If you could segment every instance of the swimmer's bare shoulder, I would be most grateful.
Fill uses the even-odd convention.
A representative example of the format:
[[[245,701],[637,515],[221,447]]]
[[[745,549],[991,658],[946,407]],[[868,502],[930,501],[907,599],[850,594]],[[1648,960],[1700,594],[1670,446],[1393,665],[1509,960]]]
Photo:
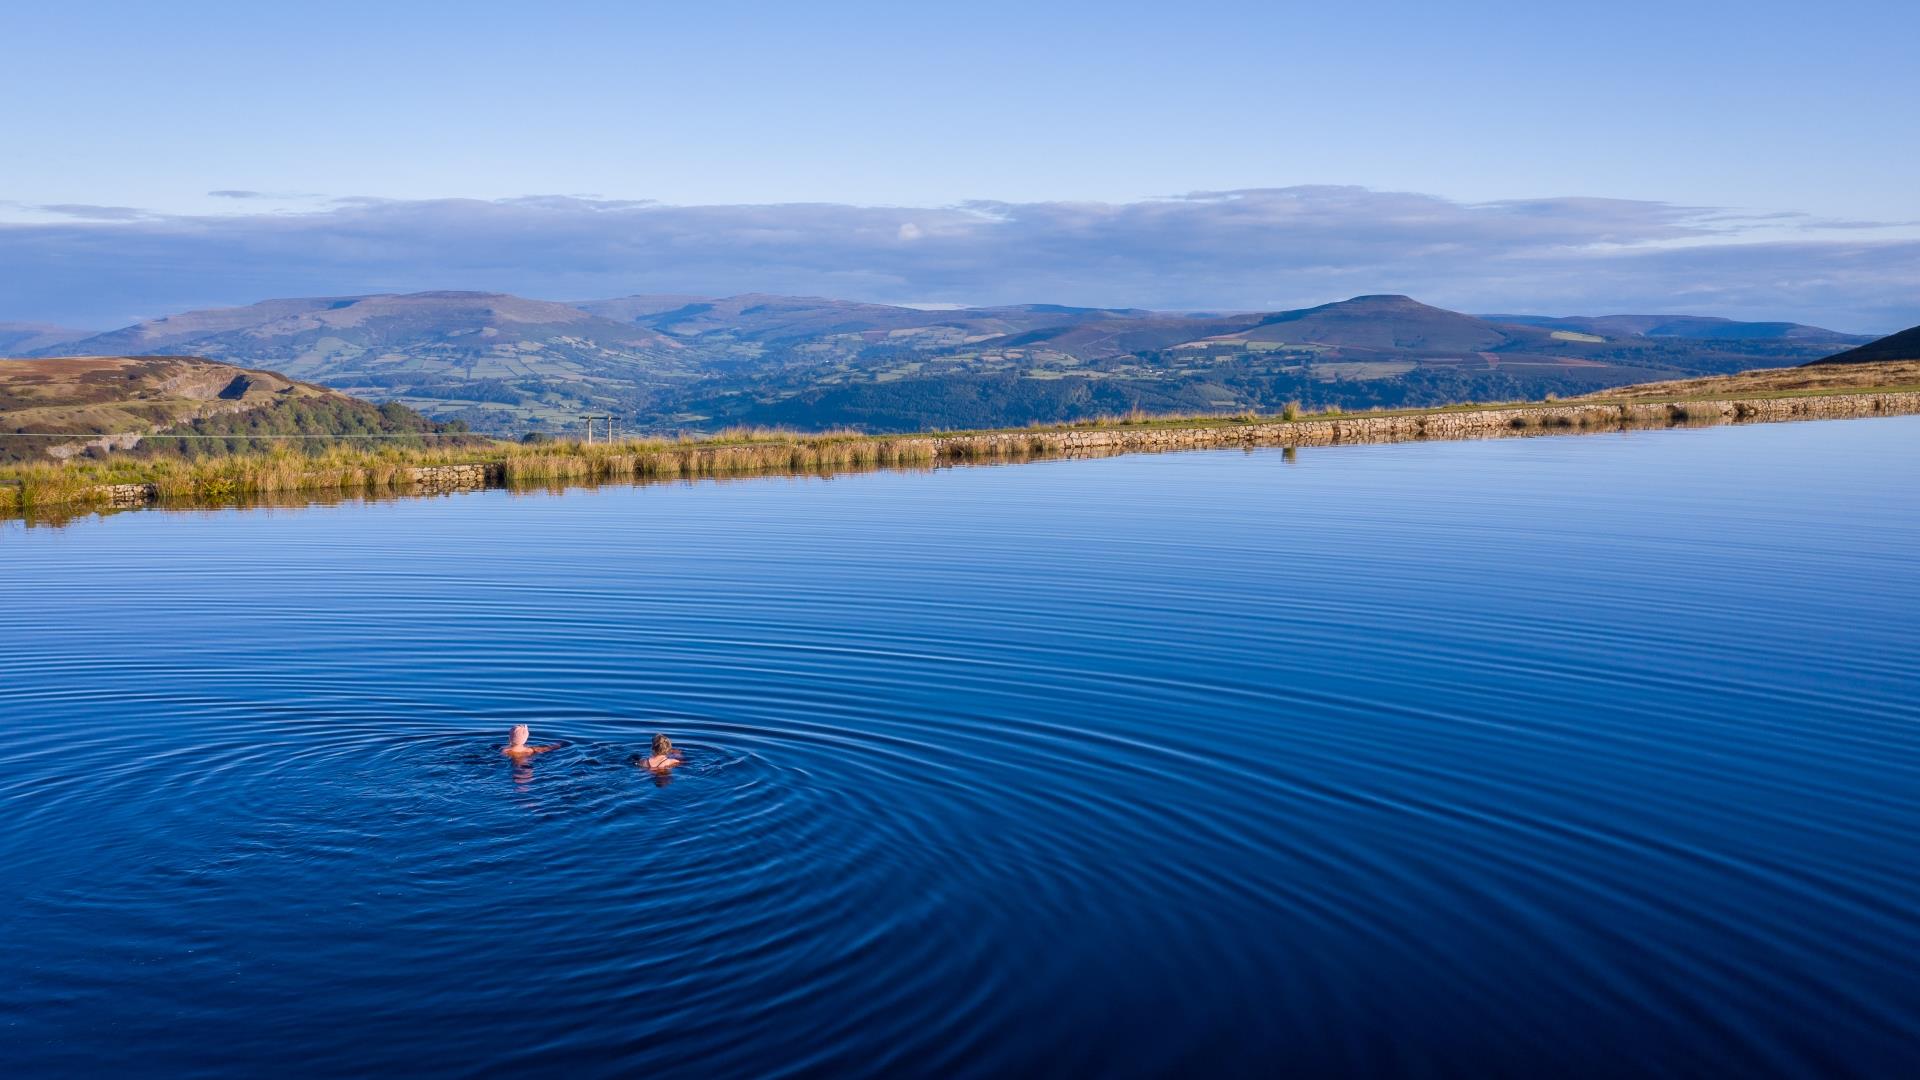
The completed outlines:
[[[527,745],[529,730],[527,725],[521,724],[512,726],[507,744],[500,751],[505,755],[519,760],[536,754],[548,752],[559,748],[559,744],[540,746]]]
[[[643,762],[644,767],[657,772],[669,770],[683,763],[682,752],[674,748],[669,738],[663,734],[656,734],[652,740],[651,753]]]

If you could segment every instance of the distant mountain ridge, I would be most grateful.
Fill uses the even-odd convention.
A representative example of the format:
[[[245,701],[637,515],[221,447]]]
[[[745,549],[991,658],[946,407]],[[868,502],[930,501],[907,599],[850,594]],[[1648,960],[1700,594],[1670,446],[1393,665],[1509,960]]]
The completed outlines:
[[[1522,315],[1482,315],[1489,321],[1593,334],[1611,338],[1643,337],[1700,340],[1781,340],[1842,343],[1871,341],[1873,336],[1844,333],[1793,322],[1744,322],[1715,317],[1656,315],[1630,315],[1554,317]]]
[[[977,336],[1014,333],[1096,318],[1146,317],[1156,313],[1134,309],[1102,309],[1044,305],[930,309],[813,297],[747,294],[722,298],[644,295],[578,303],[573,306],[600,316],[622,320],[681,337],[728,334],[754,340],[781,340],[828,335],[949,328]]]
[[[191,311],[43,350],[75,355],[121,355],[161,352],[186,353],[246,366],[268,367],[371,398],[400,398],[425,404],[452,401],[519,406],[523,418],[559,424],[584,410],[626,412],[694,373],[680,341],[643,327],[602,318],[570,305],[493,293],[438,291],[411,294],[279,299],[238,308]]]
[[[500,432],[569,426],[584,412],[612,412],[653,430],[710,430],[736,423],[897,430],[1069,420],[1106,412],[1271,409],[1295,399],[1312,406],[1424,405],[1457,400],[1581,393],[1607,386],[1807,362],[1863,339],[1813,327],[1678,316],[1473,316],[1385,293],[1281,312],[1164,312],[1041,304],[944,309],[765,294],[718,297],[666,294],[559,303],[493,293],[441,291],[409,294],[277,299],[242,307],[189,312],[38,350],[92,355],[173,352],[277,370],[373,399],[400,400],[437,416]]]
[[[30,354],[67,343],[79,341],[95,335],[97,331],[83,330],[38,323],[0,322],[0,356]]]
[[[585,336],[602,336],[611,341],[671,352],[678,344],[655,333],[596,317],[574,306],[493,293],[440,291],[419,293],[267,300],[241,308],[199,310],[156,319],[68,344],[71,349],[99,350],[101,355],[120,355],[192,344],[197,346],[244,341],[303,344],[326,338],[369,344],[403,341],[413,336],[433,336],[452,341],[465,334],[477,334],[486,348],[508,341],[531,340],[548,328],[560,328]]]

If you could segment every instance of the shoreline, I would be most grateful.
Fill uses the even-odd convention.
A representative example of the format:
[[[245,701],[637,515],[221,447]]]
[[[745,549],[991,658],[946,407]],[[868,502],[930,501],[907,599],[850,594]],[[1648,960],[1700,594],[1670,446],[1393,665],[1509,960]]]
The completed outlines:
[[[1393,412],[1276,417],[1174,418],[1023,429],[894,436],[792,434],[671,443],[651,440],[586,445],[532,446],[504,443],[478,451],[428,452],[356,451],[310,460],[291,454],[175,459],[125,459],[102,466],[120,474],[109,478],[62,478],[59,466],[0,467],[0,515],[17,516],[38,509],[132,508],[167,501],[320,491],[423,495],[553,481],[621,481],[832,472],[1105,454],[1231,447],[1287,447],[1459,440],[1695,426],[1920,414],[1920,390],[1891,389],[1845,393],[1805,392],[1695,398],[1596,400],[1497,405],[1460,405]]]

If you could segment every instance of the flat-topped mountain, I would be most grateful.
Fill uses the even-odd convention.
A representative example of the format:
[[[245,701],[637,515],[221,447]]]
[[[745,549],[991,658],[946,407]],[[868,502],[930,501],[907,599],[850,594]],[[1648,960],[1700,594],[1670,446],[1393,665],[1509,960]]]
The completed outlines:
[[[408,294],[279,299],[236,308],[198,310],[151,320],[72,343],[71,350],[146,350],[200,346],[295,348],[326,340],[371,347],[402,346],[423,340],[454,342],[470,337],[475,351],[515,346],[564,334],[601,338],[610,343],[672,351],[678,346],[656,333],[599,318],[570,305],[495,293],[439,291]]]
[[[791,297],[762,294],[746,294],[722,298],[641,295],[576,304],[581,310],[682,337],[721,333],[747,338],[794,337],[915,327],[938,321],[938,315],[914,308],[809,297]]]
[[[1551,337],[1527,328],[1498,325],[1476,317],[1424,304],[1402,295],[1369,295],[1313,308],[1261,317],[1254,327],[1233,336],[1245,341],[1299,342],[1429,354],[1473,352],[1510,347],[1520,344],[1543,344]]]
[[[199,358],[168,356],[0,359],[0,461],[71,457],[94,448],[129,449],[159,434],[230,435],[243,442],[250,435],[400,434],[433,431],[436,425],[396,402],[381,407],[325,387],[292,380],[276,372],[244,369]],[[216,440],[198,441],[184,449],[191,453],[225,448]],[[98,438],[46,438],[67,433]]]
[[[1878,339],[1853,349],[1814,361],[1818,364],[1842,364],[1875,363],[1887,361],[1920,360],[1920,327],[1914,327]]]
[[[1047,327],[1062,327],[1092,320],[1151,316],[1155,313],[1134,309],[1096,309],[1037,304],[978,308],[921,308],[811,297],[747,294],[721,298],[642,295],[576,304],[584,311],[654,329],[684,340],[698,339],[776,342],[854,334],[890,334],[922,344],[933,340],[972,341]]]

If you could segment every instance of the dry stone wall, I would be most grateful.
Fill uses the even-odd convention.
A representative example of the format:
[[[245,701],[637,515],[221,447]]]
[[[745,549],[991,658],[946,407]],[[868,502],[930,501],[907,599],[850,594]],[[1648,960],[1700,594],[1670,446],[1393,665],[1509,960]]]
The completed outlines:
[[[422,492],[437,492],[480,489],[501,483],[504,478],[504,465],[500,463],[472,463],[410,468],[407,472],[410,482]]]
[[[107,503],[114,507],[126,507],[143,505],[155,501],[158,497],[157,485],[150,483],[130,483],[124,484],[107,485],[102,489]]]

